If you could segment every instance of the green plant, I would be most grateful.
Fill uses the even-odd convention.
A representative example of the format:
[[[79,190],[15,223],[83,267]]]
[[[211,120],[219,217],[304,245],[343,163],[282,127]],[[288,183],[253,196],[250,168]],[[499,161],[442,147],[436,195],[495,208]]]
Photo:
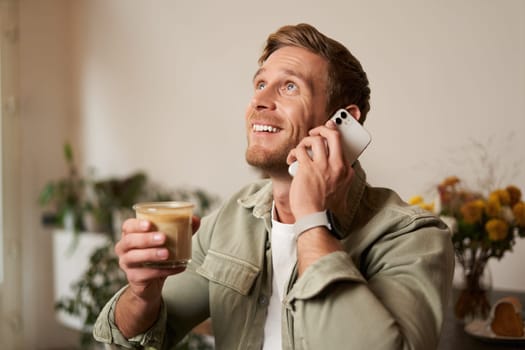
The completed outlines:
[[[147,176],[142,172],[137,172],[122,179],[115,177],[103,180],[93,182],[92,186],[94,194],[94,199],[89,202],[89,211],[91,212],[100,231],[115,234],[115,212],[121,210],[130,210],[131,206],[146,195]]]
[[[70,298],[61,298],[55,305],[56,310],[62,310],[69,314],[81,317],[84,327],[81,333],[80,344],[82,348],[86,348],[92,343],[91,328],[103,306],[126,282],[123,272],[119,269],[118,260],[113,252],[113,244],[108,244],[95,250],[91,256],[88,270],[83,274],[81,279],[72,284],[72,289],[74,292],[74,297]]]
[[[47,210],[43,213],[43,223],[48,226],[65,228],[76,234],[82,230],[102,232],[109,234],[115,234],[115,227],[119,225],[114,216],[127,211],[126,216],[130,215],[130,209],[133,204],[145,198],[149,200],[160,200],[169,196],[157,189],[153,196],[148,186],[148,180],[146,174],[140,171],[123,178],[114,177],[94,181],[93,176],[83,177],[78,172],[72,148],[69,142],[65,142],[63,149],[64,158],[67,166],[67,175],[62,178],[46,183],[38,197],[38,203]],[[72,242],[74,248],[76,240]]]
[[[40,193],[38,200],[39,204],[44,207],[53,206],[53,212],[49,212],[44,215],[44,222],[69,228],[76,232],[84,228],[82,218],[85,207],[84,197],[86,184],[84,179],[79,176],[76,166],[73,151],[70,143],[66,142],[63,147],[63,152],[67,167],[67,174],[65,177],[55,181],[51,181],[46,184]],[[71,222],[66,222],[69,218]]]

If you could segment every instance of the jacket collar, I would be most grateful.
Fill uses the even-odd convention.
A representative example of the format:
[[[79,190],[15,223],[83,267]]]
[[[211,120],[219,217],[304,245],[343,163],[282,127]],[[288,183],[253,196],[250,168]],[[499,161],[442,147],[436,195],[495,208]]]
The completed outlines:
[[[358,210],[366,185],[366,174],[357,160],[353,165],[354,174],[347,197],[341,212],[334,210],[336,219],[337,233],[343,238],[349,234],[351,224]],[[263,180],[261,184],[260,188],[254,192],[238,199],[238,204],[247,209],[253,208],[253,215],[258,218],[263,218],[270,215],[273,201],[272,184],[270,180]]]
[[[253,215],[258,218],[262,218],[266,215],[269,215],[272,207],[273,198],[272,189],[272,182],[269,180],[264,180],[261,187],[255,192],[247,195],[238,199],[238,203],[243,207],[248,209],[253,207]]]

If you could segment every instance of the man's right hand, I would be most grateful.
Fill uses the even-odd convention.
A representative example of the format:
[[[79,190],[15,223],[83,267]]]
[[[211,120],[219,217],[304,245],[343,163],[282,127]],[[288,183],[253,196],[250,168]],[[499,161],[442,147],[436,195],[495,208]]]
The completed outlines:
[[[143,267],[145,262],[149,262],[162,261],[168,259],[168,250],[163,246],[166,240],[166,235],[161,232],[157,232],[155,225],[148,221],[133,218],[125,221],[122,227],[122,235],[120,240],[115,247],[115,251],[119,259],[119,264],[121,268],[125,273],[131,290],[136,296],[146,300],[155,299],[159,297],[165,280],[169,275],[173,275],[184,271],[184,268],[161,268],[163,269]],[[200,223],[199,217],[193,217],[192,225],[194,233],[198,228]]]
[[[115,251],[119,259],[119,265],[126,275],[129,285],[118,301],[115,314],[115,321],[122,334],[128,338],[132,337],[148,329],[156,320],[160,309],[162,289],[165,279],[169,276],[183,272],[185,268],[162,269],[156,268],[144,267],[144,262],[161,261],[168,259],[168,250],[163,246],[166,240],[166,234],[157,231],[155,225],[151,222],[132,218],[125,221],[122,227],[122,235],[115,247]],[[200,224],[199,218],[193,216],[193,233],[197,230]]]
[[[120,240],[115,247],[115,251],[119,259],[119,265],[126,275],[129,285],[129,290],[136,296],[146,301],[153,301],[159,298],[161,294],[163,284],[167,276],[182,272],[185,268],[169,269],[163,269],[144,267],[144,263],[149,262],[162,261],[168,259],[168,250],[163,246],[166,240],[166,234],[156,231],[155,225],[148,221],[135,219],[133,218],[125,221],[122,227],[122,235]]]

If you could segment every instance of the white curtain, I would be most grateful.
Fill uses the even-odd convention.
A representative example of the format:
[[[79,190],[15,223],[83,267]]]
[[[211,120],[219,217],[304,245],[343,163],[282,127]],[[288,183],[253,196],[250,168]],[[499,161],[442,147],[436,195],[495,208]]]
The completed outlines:
[[[0,111],[1,133],[0,138],[1,166],[2,170],[0,196],[0,226],[1,232],[0,237],[2,250],[0,254],[2,270],[0,284],[0,337],[3,349],[21,349],[23,345],[22,324],[22,288],[21,257],[20,204],[19,200],[20,194],[20,171],[19,152],[20,139],[18,115],[18,96],[17,92],[18,82],[17,74],[18,50],[18,0],[0,0]]]

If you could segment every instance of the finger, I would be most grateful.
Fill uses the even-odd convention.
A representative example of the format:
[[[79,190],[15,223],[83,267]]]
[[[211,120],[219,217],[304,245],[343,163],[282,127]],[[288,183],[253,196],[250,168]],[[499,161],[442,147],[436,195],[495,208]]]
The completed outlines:
[[[125,220],[123,224],[122,225],[122,234],[124,235],[129,233],[146,232],[150,231],[154,229],[155,229],[155,225],[150,222],[147,220],[138,219],[134,218],[130,218],[130,219]]]
[[[335,125],[332,121],[328,121],[325,125],[321,126],[315,128],[310,130],[309,133],[310,136],[319,136],[323,137],[327,139],[333,139],[338,138],[340,134],[339,131]]]
[[[129,233],[125,235],[119,240],[115,246],[115,251],[118,256],[120,256],[128,251],[132,249],[144,249],[161,246],[165,243],[166,239],[166,234],[159,232],[149,232],[145,233]]]
[[[311,149],[312,155],[311,159],[318,161],[326,160],[326,157],[328,153],[327,143],[323,136],[311,136],[304,139],[307,149]]]
[[[294,147],[289,153],[286,161],[288,165],[289,165],[295,161],[297,160],[296,151],[296,150]]]
[[[300,163],[309,161],[313,161],[308,153],[308,149],[303,139],[294,149],[289,152],[287,159],[288,164],[292,163],[293,161],[297,161]]]
[[[333,130],[337,129],[337,124],[331,119],[329,119],[325,124],[326,127],[330,129],[335,129]]]
[[[309,131],[312,136],[320,136],[325,138],[326,142],[329,152],[328,151],[330,162],[339,159],[344,159],[341,136],[339,130],[335,127],[335,123],[332,122],[334,128],[327,126],[320,126]]]
[[[293,162],[297,161],[296,150],[297,149],[292,149],[289,153],[286,161],[288,165],[292,164]]]
[[[119,264],[122,269],[127,269],[137,267],[143,267],[145,263],[152,262],[162,262],[168,259],[169,255],[168,249],[163,247],[158,248],[138,249],[133,249],[128,251],[124,254],[119,257]]]
[[[323,137],[319,136],[309,136],[304,138],[296,148],[296,152],[295,156],[296,156],[300,162],[301,160],[297,154],[300,149],[305,149],[308,156],[312,161],[321,162],[326,162],[328,150],[326,141]]]
[[[300,142],[295,148],[290,151],[287,157],[287,164],[290,164],[295,161],[299,161],[299,158],[297,154],[298,151],[302,150],[301,152],[304,157],[304,153],[302,151],[305,151],[307,156],[311,159],[313,158],[312,155],[314,153],[312,149],[312,140],[310,140],[308,135],[307,137],[303,138]]]

